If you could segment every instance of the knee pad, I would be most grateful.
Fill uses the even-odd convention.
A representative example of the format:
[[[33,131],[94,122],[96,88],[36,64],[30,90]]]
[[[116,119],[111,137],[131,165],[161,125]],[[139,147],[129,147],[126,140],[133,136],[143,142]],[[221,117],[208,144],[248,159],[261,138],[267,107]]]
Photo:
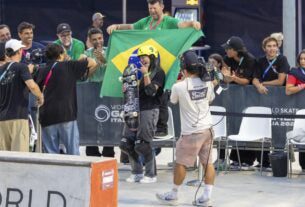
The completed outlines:
[[[143,156],[145,160],[145,162],[147,162],[153,159],[152,148],[150,143],[142,140],[138,140],[135,142],[135,146],[134,148],[135,150],[138,154]]]
[[[127,138],[122,138],[120,143],[119,147],[122,151],[130,156],[132,156],[136,161],[138,158],[138,156],[135,150],[135,145],[134,141],[131,140]]]

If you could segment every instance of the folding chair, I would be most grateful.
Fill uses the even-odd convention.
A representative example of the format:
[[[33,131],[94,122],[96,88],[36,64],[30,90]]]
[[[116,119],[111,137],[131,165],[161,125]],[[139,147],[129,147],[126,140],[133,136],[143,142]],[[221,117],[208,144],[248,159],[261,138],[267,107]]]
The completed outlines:
[[[221,141],[223,141],[227,139],[227,131],[226,116],[224,115],[212,115],[212,119],[213,129],[215,134],[214,137],[214,141],[217,142],[217,174],[219,173],[220,161],[220,151]],[[224,107],[218,106],[210,106],[210,111],[213,112],[226,112],[226,110]]]
[[[172,109],[169,106],[168,109],[169,117],[167,122],[168,128],[168,134],[165,136],[155,136],[155,139],[154,137],[153,142],[159,142],[168,140],[172,140],[173,150],[173,160],[174,162],[175,145],[176,138],[175,137],[175,133],[173,117]]]
[[[235,141],[238,158],[240,168],[241,170],[241,164],[239,152],[238,147],[238,142],[259,142],[262,144],[261,147],[261,163],[260,172],[262,176],[262,165],[264,148],[264,144],[267,138],[271,139],[272,134],[271,131],[271,117],[269,118],[255,117],[243,117],[242,120],[239,131],[240,132],[236,135],[229,135],[226,144],[226,150],[227,152],[229,140],[230,141]],[[265,107],[247,107],[243,112],[243,113],[248,114],[264,114],[268,115],[269,113],[271,116],[271,108]],[[228,163],[229,161],[228,154],[226,154],[226,159]]]
[[[292,174],[292,160],[290,156],[292,152],[293,153],[294,153],[294,149],[298,149],[298,147],[300,147],[305,146],[305,119],[301,119],[297,118],[299,119],[295,119],[294,125],[292,131],[287,132],[286,136],[287,138],[287,163],[287,177],[290,178],[291,178]],[[301,109],[296,112],[296,115],[305,115],[305,109]],[[291,149],[290,150],[290,145],[293,148]]]

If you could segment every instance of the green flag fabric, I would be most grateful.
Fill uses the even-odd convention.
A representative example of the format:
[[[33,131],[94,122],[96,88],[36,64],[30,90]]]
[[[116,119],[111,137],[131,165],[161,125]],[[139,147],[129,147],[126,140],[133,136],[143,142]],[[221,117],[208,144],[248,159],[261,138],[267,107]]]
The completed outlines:
[[[196,40],[204,34],[200,31],[190,28],[185,29],[154,30],[153,30],[150,31],[138,30],[114,31],[110,37],[107,54],[107,66],[101,91],[100,96],[121,97],[123,96],[122,91],[122,84],[119,80],[119,78],[128,64],[129,57],[140,47],[146,45],[152,45],[159,51],[161,68],[166,72],[166,81],[165,88],[169,90],[176,81],[180,69],[178,56],[189,49]]]

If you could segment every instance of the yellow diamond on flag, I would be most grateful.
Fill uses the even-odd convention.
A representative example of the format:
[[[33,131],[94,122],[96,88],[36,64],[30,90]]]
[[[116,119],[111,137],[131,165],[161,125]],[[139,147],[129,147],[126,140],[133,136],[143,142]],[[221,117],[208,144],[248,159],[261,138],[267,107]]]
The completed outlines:
[[[129,57],[130,57],[135,50],[142,46],[147,45],[151,45],[155,47],[158,51],[160,56],[161,68],[165,71],[166,75],[168,71],[171,67],[174,62],[176,58],[174,55],[173,55],[158,43],[153,39],[148,39],[148,40],[142,43],[130,48],[127,50],[123,52],[122,52],[116,56],[111,60],[118,70],[122,73],[123,73],[123,71],[126,67],[127,66]]]
[[[199,1],[197,0],[186,0],[186,4],[189,5],[199,5]]]

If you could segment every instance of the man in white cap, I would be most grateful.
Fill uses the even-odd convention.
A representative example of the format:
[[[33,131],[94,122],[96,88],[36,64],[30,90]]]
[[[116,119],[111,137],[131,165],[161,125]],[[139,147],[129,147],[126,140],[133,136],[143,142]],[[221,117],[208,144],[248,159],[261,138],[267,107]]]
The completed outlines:
[[[104,17],[105,17],[102,13],[98,12],[97,12],[93,14],[92,19],[92,28],[95,28],[102,29],[102,28],[104,21]]]
[[[29,151],[29,134],[28,111],[28,89],[37,97],[38,105],[41,106],[44,101],[43,95],[38,86],[33,80],[28,68],[26,64],[20,63],[22,55],[22,48],[26,47],[19,41],[15,39],[11,39],[5,43],[5,52],[10,61],[0,67],[0,98],[1,102],[0,107],[0,132],[1,136],[0,145],[0,150],[15,151]]]

